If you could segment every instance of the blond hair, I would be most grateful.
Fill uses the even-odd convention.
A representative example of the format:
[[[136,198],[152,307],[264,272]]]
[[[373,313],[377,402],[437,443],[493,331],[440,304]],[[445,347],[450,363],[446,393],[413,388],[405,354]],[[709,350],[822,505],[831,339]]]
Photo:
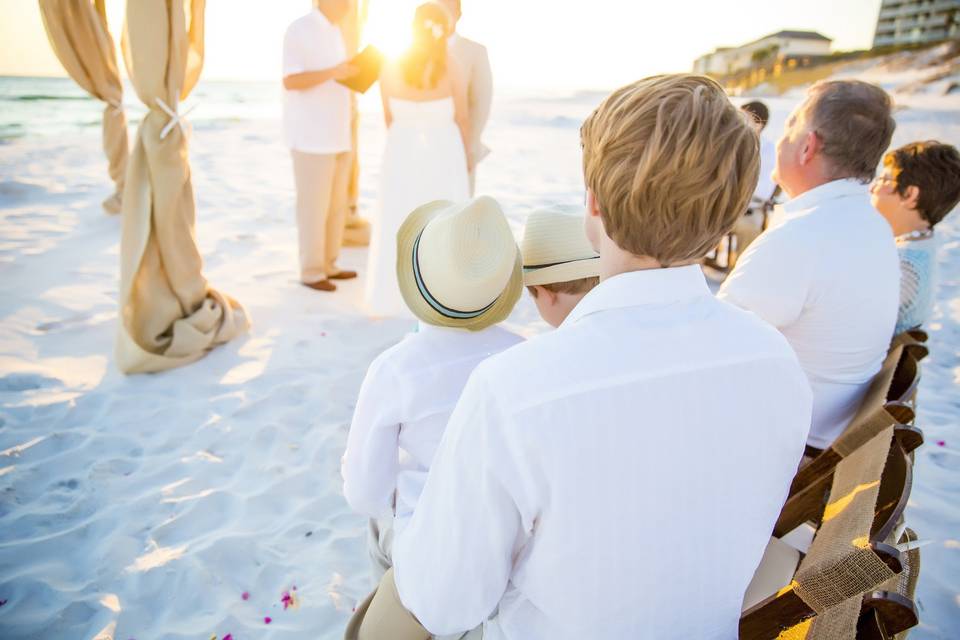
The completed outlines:
[[[636,255],[653,257],[663,266],[700,259],[715,247],[720,238],[732,229],[739,216],[744,213],[757,184],[759,172],[759,138],[747,114],[733,106],[720,85],[707,77],[688,74],[651,76],[613,92],[587,119],[581,129],[585,183],[597,199],[606,234],[622,249]]]

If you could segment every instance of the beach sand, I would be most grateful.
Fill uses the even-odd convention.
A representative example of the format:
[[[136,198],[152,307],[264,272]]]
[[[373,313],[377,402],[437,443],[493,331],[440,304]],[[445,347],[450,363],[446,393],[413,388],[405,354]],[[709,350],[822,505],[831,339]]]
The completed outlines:
[[[104,216],[99,204],[110,190],[96,128],[68,135],[25,137],[0,145],[0,627],[6,639],[220,639],[338,638],[356,601],[370,589],[363,518],[351,513],[342,496],[339,464],[357,391],[369,360],[408,331],[410,322],[370,320],[359,309],[363,280],[344,283],[337,295],[319,294],[298,285],[291,168],[276,120],[210,122],[194,131],[191,156],[199,213],[197,233],[209,281],[244,304],[255,323],[249,335],[215,350],[197,364],[156,375],[122,377],[112,363],[118,277],[119,218]],[[928,442],[918,453],[908,524],[934,543],[924,549],[919,598],[923,623],[913,638],[947,638],[960,629],[960,431],[960,215],[942,227],[941,280],[936,311],[930,325],[932,355],[925,363],[918,422]],[[577,126],[604,94],[499,98],[486,141],[495,151],[480,167],[479,190],[499,198],[517,231],[532,208],[554,205],[577,206],[583,203]],[[895,144],[934,137],[960,145],[960,100],[917,95],[899,113]],[[373,216],[383,129],[374,113],[363,120],[363,215]],[[526,294],[509,323],[527,336],[545,330]],[[797,96],[769,100],[774,116],[767,134],[774,138]],[[341,265],[364,271],[366,250],[346,249]],[[291,593],[297,605],[284,609],[283,592]]]

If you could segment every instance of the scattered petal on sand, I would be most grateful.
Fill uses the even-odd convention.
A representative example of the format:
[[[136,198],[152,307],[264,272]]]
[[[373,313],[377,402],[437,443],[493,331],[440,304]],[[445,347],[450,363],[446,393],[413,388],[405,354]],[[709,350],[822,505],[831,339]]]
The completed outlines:
[[[944,440],[940,440],[936,442],[937,445],[941,447],[945,447],[946,444]]]
[[[223,637],[223,640],[233,640],[233,638],[232,634],[229,634],[229,633]]]
[[[282,594],[281,601],[285,610],[291,607],[296,608],[298,603],[297,602],[295,593],[296,587],[294,586],[291,591],[284,591]]]
[[[243,592],[241,596],[242,600],[246,601],[249,600],[250,595],[249,592],[245,592],[247,591]]]
[[[272,622],[272,618],[268,616],[267,615],[264,619],[265,624],[269,624]]]

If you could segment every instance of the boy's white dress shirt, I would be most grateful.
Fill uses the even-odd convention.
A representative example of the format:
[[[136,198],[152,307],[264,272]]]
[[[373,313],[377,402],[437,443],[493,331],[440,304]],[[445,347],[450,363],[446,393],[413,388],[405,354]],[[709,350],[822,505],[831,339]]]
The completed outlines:
[[[742,255],[718,294],[720,298],[753,312],[780,330],[794,349],[813,389],[814,406],[809,444],[826,449],[851,421],[873,376],[879,371],[894,332],[899,302],[900,267],[895,241],[889,224],[872,208],[867,187],[852,180],[839,180],[822,185],[778,207],[773,226],[755,240]]]
[[[811,401],[808,383],[785,339],[768,324],[712,296],[699,266],[625,273],[603,281],[583,299],[560,328],[486,360],[476,368],[450,420],[414,516],[393,544],[395,579],[402,602],[435,635],[469,630],[484,621],[484,640],[540,640],[564,638],[736,638],[743,594],[763,553],[802,454],[809,423]]]
[[[420,322],[418,330],[381,354],[370,365],[360,391],[342,464],[345,497],[353,509],[372,518],[381,519],[393,516],[394,494],[396,498],[395,530],[399,531],[412,512],[426,479],[427,472],[451,413],[472,371],[481,361],[522,341],[520,337],[496,325],[478,332],[438,327]]]

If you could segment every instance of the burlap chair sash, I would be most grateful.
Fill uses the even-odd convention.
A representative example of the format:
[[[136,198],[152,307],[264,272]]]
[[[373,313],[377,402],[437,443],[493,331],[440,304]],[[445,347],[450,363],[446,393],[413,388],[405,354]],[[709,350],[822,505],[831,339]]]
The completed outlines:
[[[795,579],[795,592],[818,614],[810,628],[807,638],[835,640],[854,637],[863,595],[897,576],[870,548],[869,539],[879,492],[881,478],[893,437],[892,424],[856,449],[838,465],[834,474],[829,503],[824,511],[823,520],[807,555],[802,561]]]
[[[838,562],[826,567],[809,568],[796,576],[795,592],[818,614],[878,587],[896,576],[884,562],[874,553],[870,547],[854,549]]]

